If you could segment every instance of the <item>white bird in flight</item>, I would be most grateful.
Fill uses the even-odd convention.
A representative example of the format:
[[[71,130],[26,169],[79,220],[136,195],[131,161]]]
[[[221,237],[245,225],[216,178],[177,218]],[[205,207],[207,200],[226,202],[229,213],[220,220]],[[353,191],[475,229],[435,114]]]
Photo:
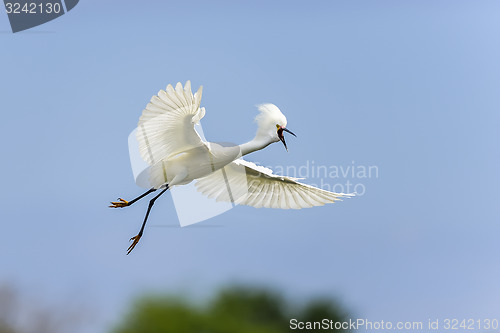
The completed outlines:
[[[335,193],[298,182],[296,178],[276,175],[269,169],[242,159],[243,156],[262,149],[275,142],[281,141],[288,151],[283,132],[296,135],[286,128],[287,120],[278,107],[272,104],[264,104],[257,106],[260,112],[256,118],[258,129],[254,138],[249,142],[239,145],[230,145],[204,141],[194,127],[205,116],[205,107],[200,107],[202,87],[193,95],[190,82],[188,80],[183,88],[179,81],[174,89],[171,84],[154,96],[143,111],[139,121],[136,135],[141,156],[150,166],[149,179],[152,188],[138,197],[130,201],[120,198],[115,202],[111,202],[111,208],[120,208],[129,206],[152,192],[161,191],[151,199],[142,225],[138,234],[130,239],[132,243],[127,250],[127,255],[131,252],[142,237],[149,214],[156,200],[169,189],[175,186],[185,185],[197,179],[196,188],[203,194],[218,201],[224,201],[256,207],[288,209],[297,209],[323,205],[337,201],[344,197],[350,197],[354,194]],[[227,191],[229,182],[232,188]]]

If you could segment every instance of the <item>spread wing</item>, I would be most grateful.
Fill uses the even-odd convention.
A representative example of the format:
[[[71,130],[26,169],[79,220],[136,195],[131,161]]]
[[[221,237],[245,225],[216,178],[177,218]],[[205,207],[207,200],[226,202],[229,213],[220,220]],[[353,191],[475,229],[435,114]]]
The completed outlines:
[[[341,200],[341,198],[354,196],[352,194],[336,193],[328,191],[298,182],[296,178],[281,176],[273,174],[272,170],[241,159],[238,159],[227,165],[219,172],[215,172],[197,181],[196,186],[199,191],[210,198],[214,198],[218,201],[228,201],[238,204],[252,206],[257,208],[264,207],[269,208],[292,209],[298,209],[319,206]]]
[[[149,165],[153,165],[163,160],[167,160],[171,157],[184,151],[206,145],[194,128],[194,125],[200,121],[205,114],[205,109],[200,107],[202,92],[202,86],[193,96],[190,81],[187,81],[183,89],[181,82],[176,84],[175,90],[171,85],[167,86],[166,90],[160,90],[157,95],[152,97],[150,102],[143,111],[139,121],[136,135],[139,145],[139,150],[142,157]]]

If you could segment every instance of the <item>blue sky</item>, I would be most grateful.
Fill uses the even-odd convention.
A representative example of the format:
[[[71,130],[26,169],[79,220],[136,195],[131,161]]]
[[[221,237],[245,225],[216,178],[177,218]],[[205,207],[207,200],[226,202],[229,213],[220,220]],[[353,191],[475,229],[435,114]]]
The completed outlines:
[[[500,4],[495,1],[428,1],[234,2],[113,2],[83,1],[69,13],[42,26],[17,34],[10,33],[6,15],[0,15],[1,66],[0,85],[0,137],[2,144],[0,218],[3,234],[0,244],[0,281],[13,283],[30,296],[56,303],[69,300],[90,304],[99,315],[93,330],[103,331],[122,315],[131,298],[145,291],[183,292],[197,299],[210,296],[215,289],[235,281],[276,286],[295,299],[321,294],[337,296],[354,315],[374,320],[423,320],[430,318],[479,318],[500,317],[498,192],[500,83]],[[287,211],[239,207],[194,227],[179,228],[170,194],[157,201],[142,241],[130,256],[125,255],[129,238],[138,232],[148,201],[120,211],[107,208],[108,201],[121,197],[131,198],[143,191],[134,184],[128,155],[127,140],[149,98],[169,83],[190,80],[194,87],[205,86],[202,104],[208,110],[202,122],[206,139],[241,143],[254,137],[256,104],[270,101],[280,107],[298,138],[288,137],[289,154],[278,143],[247,157],[268,166],[303,166],[309,161],[326,166],[377,165],[379,177],[354,180],[366,186],[365,195],[337,204],[297,211]],[[326,179],[334,184],[345,179]]]

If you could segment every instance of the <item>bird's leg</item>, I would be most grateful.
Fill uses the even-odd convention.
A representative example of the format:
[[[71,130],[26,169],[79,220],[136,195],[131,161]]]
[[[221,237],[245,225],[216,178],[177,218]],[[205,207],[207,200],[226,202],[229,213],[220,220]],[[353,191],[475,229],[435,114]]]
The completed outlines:
[[[131,245],[129,247],[127,251],[127,256],[131,252],[138,243],[140,239],[142,236],[146,223],[150,212],[156,200],[157,199],[170,188],[168,186],[152,199],[150,200],[148,208],[145,216],[144,221],[138,234],[130,239],[130,241],[133,241]]]
[[[110,208],[121,208],[126,207],[131,205],[137,201],[141,199],[147,195],[157,190],[155,188],[151,188],[151,189],[134,199],[130,201],[125,200],[121,198],[118,198],[116,202],[111,202]]]

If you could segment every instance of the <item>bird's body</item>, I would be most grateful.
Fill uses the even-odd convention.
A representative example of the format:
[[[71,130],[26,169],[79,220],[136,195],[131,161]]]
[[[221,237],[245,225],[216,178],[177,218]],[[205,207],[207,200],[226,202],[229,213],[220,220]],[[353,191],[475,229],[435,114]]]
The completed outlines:
[[[170,85],[153,97],[144,110],[138,124],[137,137],[141,156],[149,165],[149,180],[152,187],[148,192],[130,202],[121,199],[117,202],[112,202],[112,207],[126,207],[148,194],[161,188],[161,193],[151,200],[142,228],[138,235],[131,239],[135,241],[129,248],[129,253],[135,246],[142,235],[150,210],[156,199],[168,189],[174,186],[185,185],[197,179],[196,186],[202,194],[220,201],[225,201],[257,207],[263,207],[287,209],[291,208],[296,209],[316,206],[332,203],[352,194],[330,192],[298,182],[296,178],[274,175],[271,170],[241,159],[246,155],[264,148],[272,143],[280,141],[286,146],[283,132],[293,133],[286,128],[287,122],[286,118],[274,104],[264,104],[259,106],[260,114],[255,118],[259,128],[253,140],[239,145],[215,143],[203,140],[194,127],[205,116],[205,109],[200,107],[202,87],[193,96],[189,80],[184,87],[179,83],[174,88]]]
[[[150,181],[156,189],[168,183],[170,187],[188,184],[194,180],[202,178],[223,167],[230,163],[240,156],[240,150],[239,146],[225,147],[216,143],[210,143],[210,151],[204,147],[196,147],[175,155],[166,160],[159,162],[151,167],[150,172]]]

